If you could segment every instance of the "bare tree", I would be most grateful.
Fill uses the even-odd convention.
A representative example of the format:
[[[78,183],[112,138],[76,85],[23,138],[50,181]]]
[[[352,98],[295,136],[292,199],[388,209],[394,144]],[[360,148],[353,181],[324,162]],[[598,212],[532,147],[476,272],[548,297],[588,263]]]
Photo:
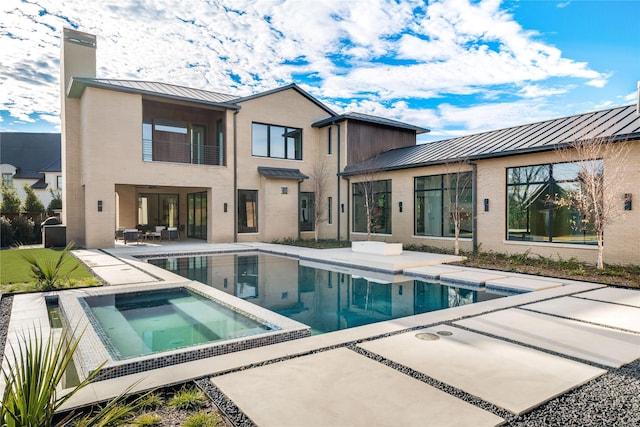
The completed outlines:
[[[449,212],[454,228],[454,254],[459,256],[460,248],[459,242],[462,223],[470,219],[472,214],[470,206],[471,201],[469,197],[472,183],[471,174],[468,170],[467,164],[465,160],[461,160],[447,165],[447,172],[445,176],[445,184],[448,189],[448,195],[445,203],[448,203]]]
[[[581,219],[571,225],[578,230],[595,232],[598,248],[597,269],[604,269],[603,253],[604,235],[606,227],[625,214],[622,206],[625,196],[619,192],[625,180],[627,159],[630,148],[628,144],[623,142],[615,142],[608,138],[597,138],[588,140],[577,140],[557,150],[563,159],[569,161],[577,161],[577,183],[569,190],[560,195],[556,194],[553,201],[559,206],[565,206],[575,210],[581,215]]]
[[[355,199],[356,194],[354,194],[354,209],[363,208],[365,217],[366,225],[367,240],[371,240],[371,236],[374,229],[379,226],[381,222],[385,220],[385,213],[383,208],[379,205],[379,198],[383,196],[379,190],[380,174],[380,170],[375,167],[375,158],[370,158],[361,163],[361,168],[362,172],[358,174],[359,180],[353,184],[355,192],[358,193],[360,202],[358,204]]]
[[[312,190],[314,194],[313,205],[314,236],[316,243],[318,240],[319,226],[327,217],[327,197],[329,181],[329,172],[327,164],[324,159],[321,159],[312,165],[309,175]]]

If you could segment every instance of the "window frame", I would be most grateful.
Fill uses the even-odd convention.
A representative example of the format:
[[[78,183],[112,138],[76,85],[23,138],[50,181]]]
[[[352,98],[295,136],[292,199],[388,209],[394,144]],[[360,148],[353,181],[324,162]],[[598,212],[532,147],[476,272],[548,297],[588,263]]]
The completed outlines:
[[[259,231],[259,198],[258,190],[244,189],[238,189],[237,192],[238,203],[237,210],[237,226],[239,234],[258,233]],[[248,200],[253,203],[253,211],[252,218],[254,225],[249,227],[248,223],[249,215],[246,209]],[[252,196],[251,200],[247,199],[248,194]],[[244,204],[242,203],[243,195],[245,200]],[[241,211],[244,206],[245,210]]]
[[[584,245],[589,246],[597,245],[596,234],[585,229],[571,227],[573,223],[580,223],[580,212],[567,206],[557,206],[550,195],[556,195],[564,187],[579,183],[578,175],[582,161],[577,161],[547,163],[510,167],[506,168],[505,203],[505,240],[509,242],[517,242],[524,241],[530,243]],[[517,231],[512,226],[512,213],[518,206],[512,207],[511,201],[514,187],[529,187],[539,186],[541,190],[534,190],[534,195],[523,212],[526,216],[526,227],[524,231]],[[546,169],[544,176],[535,180],[513,182],[514,171],[537,168]],[[543,219],[538,221],[531,217],[531,207],[537,203],[541,208],[536,210],[542,215]],[[574,177],[570,178],[566,171],[560,172],[561,168],[570,165],[576,173]],[[532,230],[539,223],[544,229],[545,234],[535,234]],[[581,236],[581,240],[573,240],[571,236]],[[567,221],[562,221],[562,217],[566,217]],[[570,234],[560,234],[568,231]],[[595,161],[602,162],[602,158]]]
[[[392,229],[393,212],[392,205],[392,179],[382,179],[380,180],[375,180],[352,183],[352,190],[351,194],[353,207],[352,218],[352,232],[357,233],[367,233],[366,219],[366,212],[364,212],[364,217],[358,221],[355,220],[360,217],[357,198],[365,196],[361,190],[363,185],[372,185],[372,201],[377,202],[383,201],[383,206],[378,206],[380,209],[380,213],[376,215],[371,215],[372,226],[371,227],[371,234],[392,235]],[[378,221],[383,224],[378,228],[374,225]],[[378,189],[381,185],[385,187],[382,192]],[[364,229],[361,229],[362,225],[364,225]]]
[[[426,175],[414,177],[414,205],[413,232],[415,236],[455,238],[455,232],[447,232],[452,225],[451,210],[447,208],[446,200],[454,194],[456,190],[454,186],[447,184],[447,181],[451,182],[458,173],[465,176],[458,181],[468,182],[468,185],[459,186],[457,191],[461,192],[463,196],[467,193],[468,199],[458,203],[469,205],[469,217],[465,222],[471,222],[471,213],[473,206],[472,171],[462,171],[445,174]],[[418,228],[419,224],[419,216],[418,211],[422,206],[418,200],[420,194],[425,200],[425,204],[424,208],[426,209],[426,194],[436,194],[439,199],[438,211],[439,221],[438,233],[427,231],[427,224],[421,225],[424,231],[419,232]],[[427,178],[430,179],[435,179],[439,182],[431,188],[426,188],[418,189],[418,180]],[[473,233],[472,224],[466,224],[471,231],[463,233],[463,228],[461,224],[461,231],[460,238],[472,238]],[[425,182],[424,187],[429,184]],[[449,180],[445,179],[450,176]]]
[[[251,127],[251,155],[255,157],[272,158],[286,160],[295,160],[299,161],[303,160],[303,129],[294,127],[258,122],[252,122]],[[283,129],[282,140],[281,142],[271,140],[276,127]],[[266,132],[262,135],[258,135],[256,129],[260,127],[265,127]],[[257,146],[258,136],[263,136],[267,139],[260,138],[260,143],[265,148]],[[282,156],[274,154],[275,149],[282,150]],[[294,133],[300,134],[298,139],[288,136]],[[293,154],[288,152],[293,150]],[[257,148],[263,148],[258,151]],[[266,147],[266,153],[263,152]],[[291,141],[294,145],[290,145]],[[293,138],[293,141],[288,140]]]

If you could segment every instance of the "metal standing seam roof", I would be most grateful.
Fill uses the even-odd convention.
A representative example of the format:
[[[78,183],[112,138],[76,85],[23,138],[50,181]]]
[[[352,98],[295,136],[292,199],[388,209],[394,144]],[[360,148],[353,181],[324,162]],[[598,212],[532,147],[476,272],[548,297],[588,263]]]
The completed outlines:
[[[260,166],[258,169],[259,174],[266,177],[270,178],[281,179],[291,179],[302,180],[310,178],[302,173],[299,169],[282,168],[268,167],[264,167]]]
[[[101,79],[93,78],[73,77],[68,92],[69,97],[76,98],[81,96],[86,86],[136,93],[161,96],[174,99],[220,106],[233,109],[240,108],[233,102],[239,98],[233,95],[164,83],[132,80]]]
[[[600,138],[610,138],[615,141],[622,140],[640,139],[640,118],[635,105],[626,106],[522,125],[444,140],[436,141],[408,147],[395,149],[384,152],[372,158],[346,168],[342,175],[354,175],[370,170],[392,170],[447,163],[460,160],[473,160],[553,150],[570,142]]]
[[[358,121],[392,127],[405,129],[414,131],[418,134],[427,133],[431,131],[429,129],[416,126],[390,119],[356,112],[350,112],[333,117],[330,117],[316,122],[311,125],[314,127],[321,127],[347,120],[351,120]]]

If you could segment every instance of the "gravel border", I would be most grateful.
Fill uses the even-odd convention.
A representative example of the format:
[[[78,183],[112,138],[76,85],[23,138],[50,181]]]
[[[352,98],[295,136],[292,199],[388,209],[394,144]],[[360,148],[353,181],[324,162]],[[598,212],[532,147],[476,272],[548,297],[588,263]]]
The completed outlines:
[[[0,295],[0,366],[2,365],[4,354],[8,333],[8,329],[9,321],[11,316],[13,301],[13,295]]]

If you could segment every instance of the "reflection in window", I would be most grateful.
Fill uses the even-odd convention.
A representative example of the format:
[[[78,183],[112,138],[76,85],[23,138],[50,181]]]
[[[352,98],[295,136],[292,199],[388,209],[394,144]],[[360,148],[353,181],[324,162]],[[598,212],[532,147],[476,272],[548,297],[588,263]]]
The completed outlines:
[[[266,124],[252,123],[252,155],[256,156],[298,160],[302,160],[302,129],[278,126]]]
[[[258,214],[257,210],[258,194],[258,190],[238,190],[238,233],[254,233],[258,232]]]
[[[550,164],[512,168],[507,168],[507,240],[552,242],[561,243],[596,244],[595,234],[592,229],[583,227],[582,215],[578,211],[565,206],[558,206],[552,202],[554,198],[561,198],[569,192],[580,191],[580,182],[579,173],[582,167],[581,161],[568,163]]]
[[[414,182],[415,196],[415,234],[418,235],[443,237],[448,236],[455,236],[455,231],[453,213],[457,211],[461,216],[460,237],[470,237],[472,233],[472,203],[471,172],[462,172],[443,175],[416,177]]]
[[[370,209],[371,233],[391,234],[391,180],[382,180],[357,183],[353,183],[353,232],[367,232],[367,205]]]
[[[243,299],[256,298],[258,297],[258,291],[259,279],[258,268],[259,264],[257,255],[252,255],[242,256],[238,255],[236,258],[236,270],[235,274],[236,278],[235,291],[235,296]]]
[[[300,210],[299,219],[300,227],[300,231],[314,231],[314,215],[315,217],[314,209],[315,205],[314,200],[314,193],[310,192],[301,192],[299,198]]]

